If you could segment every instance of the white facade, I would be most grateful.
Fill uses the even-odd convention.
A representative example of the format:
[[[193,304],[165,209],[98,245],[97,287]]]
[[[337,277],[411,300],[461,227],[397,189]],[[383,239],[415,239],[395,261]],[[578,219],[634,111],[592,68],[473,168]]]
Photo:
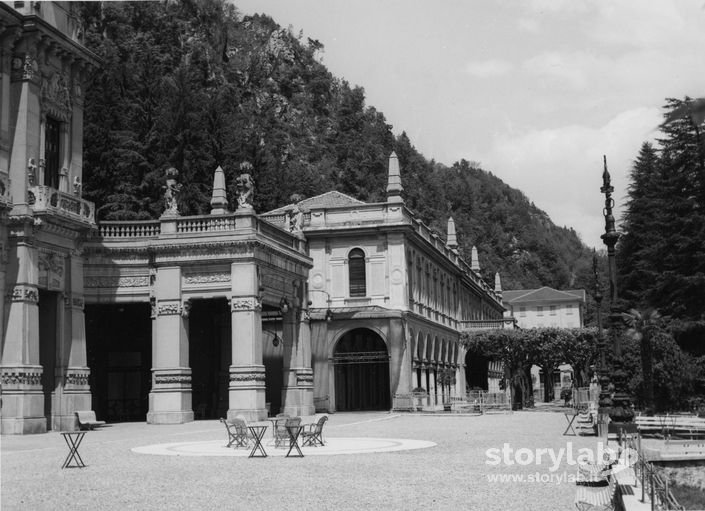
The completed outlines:
[[[522,329],[545,327],[572,328],[579,328],[583,326],[585,299],[585,290],[574,290],[560,291],[547,287],[534,290],[510,291],[504,291],[503,300],[506,308],[505,317],[512,317],[517,320],[517,325]]]

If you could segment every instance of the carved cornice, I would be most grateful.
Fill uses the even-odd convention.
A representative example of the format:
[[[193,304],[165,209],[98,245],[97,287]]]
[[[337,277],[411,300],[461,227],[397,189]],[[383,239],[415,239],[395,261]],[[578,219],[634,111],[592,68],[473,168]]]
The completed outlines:
[[[89,374],[87,373],[75,373],[71,372],[66,374],[65,379],[65,384],[68,385],[84,386],[88,386]]]
[[[231,281],[231,272],[214,272],[210,273],[184,274],[184,283],[188,285],[218,283],[225,283]]]
[[[7,372],[3,371],[1,376],[2,386],[13,385],[25,385],[40,386],[42,373],[41,371],[15,371]]]
[[[154,379],[155,385],[164,384],[175,384],[190,385],[192,382],[192,376],[189,374],[181,374],[178,373],[174,374],[161,374],[155,375]]]
[[[266,382],[266,375],[263,373],[239,373],[237,374],[230,374],[230,382]]]
[[[261,301],[256,297],[234,297],[230,300],[231,306],[231,312],[248,311],[260,311],[262,307]]]
[[[149,286],[150,277],[147,274],[142,276],[89,276],[84,278],[84,286],[87,288],[124,288],[145,287]]]
[[[25,80],[37,83],[41,75],[39,69],[39,65],[35,56],[28,54],[17,55],[12,58],[11,63],[11,80],[16,81]]]
[[[11,302],[21,302],[33,304],[38,304],[39,300],[38,290],[36,286],[30,285],[16,285],[12,290],[10,297]]]
[[[56,72],[48,79],[43,79],[40,94],[40,99],[42,110],[62,121],[67,121],[71,118],[72,111],[71,94],[68,86],[66,77],[61,72]]]
[[[104,255],[112,258],[117,257],[125,258],[129,254],[133,259],[153,257],[155,263],[179,263],[185,267],[191,262],[201,262],[228,261],[250,257],[257,259],[262,259],[271,264],[277,265],[273,258],[281,259],[283,266],[292,267],[290,263],[293,263],[293,273],[306,277],[311,266],[310,259],[306,255],[275,247],[268,243],[251,239],[242,241],[225,240],[184,242],[179,239],[174,239],[167,245],[163,241],[145,240],[144,245],[137,245],[125,243],[112,243],[89,241],[85,244],[84,253],[88,255]],[[134,244],[134,239],[129,241]]]
[[[174,315],[182,315],[182,303],[167,303],[165,304],[158,304],[157,309],[157,313],[159,316]]]

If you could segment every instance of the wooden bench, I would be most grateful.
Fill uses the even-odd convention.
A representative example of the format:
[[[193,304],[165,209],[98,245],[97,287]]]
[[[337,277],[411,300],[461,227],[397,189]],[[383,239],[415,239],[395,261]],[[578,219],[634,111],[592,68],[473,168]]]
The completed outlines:
[[[635,419],[636,426],[640,434],[659,434],[667,437],[671,435],[675,435],[679,436],[684,435],[694,438],[701,436],[705,436],[705,419],[692,416],[667,415],[650,417],[644,416],[637,416]]]
[[[100,421],[96,420],[96,415],[94,411],[91,410],[87,411],[77,411],[75,412],[80,430],[92,430],[96,427],[106,425],[105,421]]]

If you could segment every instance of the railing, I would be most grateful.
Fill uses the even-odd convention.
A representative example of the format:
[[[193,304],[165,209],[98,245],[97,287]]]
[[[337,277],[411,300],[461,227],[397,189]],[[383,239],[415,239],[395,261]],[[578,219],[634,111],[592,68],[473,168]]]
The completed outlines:
[[[103,221],[98,224],[98,228],[99,236],[106,238],[154,238],[159,236],[160,232],[160,222],[157,220],[149,220],[145,221],[132,221],[128,222],[120,221]]]
[[[650,501],[651,511],[684,511],[685,507],[679,504],[669,489],[668,480],[663,477],[658,471],[653,464],[646,459],[640,447],[640,435],[628,435],[623,439],[628,449],[632,449],[637,455],[637,460],[634,466],[635,479],[641,490],[641,502],[646,502],[647,494]]]
[[[191,233],[233,231],[236,227],[235,215],[217,215],[215,216],[205,215],[193,216],[178,218],[176,227],[177,233]]]
[[[32,208],[35,213],[49,213],[91,224],[95,224],[95,207],[93,203],[70,194],[55,189],[48,186],[41,185],[32,187],[28,189],[29,202]]]
[[[508,393],[502,392],[492,392],[480,390],[476,390],[467,392],[465,399],[466,403],[472,405],[474,411],[478,411],[481,413],[485,413],[490,410],[494,411],[499,410],[511,411],[511,406]]]
[[[471,320],[460,321],[461,327],[468,330],[489,329],[514,329],[515,318],[504,318],[502,319]]]

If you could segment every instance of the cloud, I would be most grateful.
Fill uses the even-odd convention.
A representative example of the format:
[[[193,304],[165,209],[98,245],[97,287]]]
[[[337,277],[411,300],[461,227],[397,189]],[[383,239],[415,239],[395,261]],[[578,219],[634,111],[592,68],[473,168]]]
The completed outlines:
[[[468,63],[465,68],[466,72],[471,75],[480,78],[485,78],[494,77],[507,74],[512,70],[513,66],[510,62],[493,58],[492,60],[480,61]]]
[[[535,19],[527,18],[521,18],[517,21],[517,25],[519,29],[527,33],[536,34],[540,32],[540,26],[539,22]]]
[[[601,241],[599,237],[603,230],[602,206],[604,198],[600,193],[603,154],[606,155],[615,190],[616,214],[621,215],[627,188],[629,171],[642,143],[654,137],[654,128],[660,121],[660,109],[643,107],[621,112],[603,125],[594,128],[577,124],[548,129],[531,129],[521,133],[508,132],[495,135],[489,150],[479,158],[483,163],[484,168],[493,172],[510,185],[523,191],[536,206],[546,211],[556,225],[573,227],[588,246],[600,246]]]

